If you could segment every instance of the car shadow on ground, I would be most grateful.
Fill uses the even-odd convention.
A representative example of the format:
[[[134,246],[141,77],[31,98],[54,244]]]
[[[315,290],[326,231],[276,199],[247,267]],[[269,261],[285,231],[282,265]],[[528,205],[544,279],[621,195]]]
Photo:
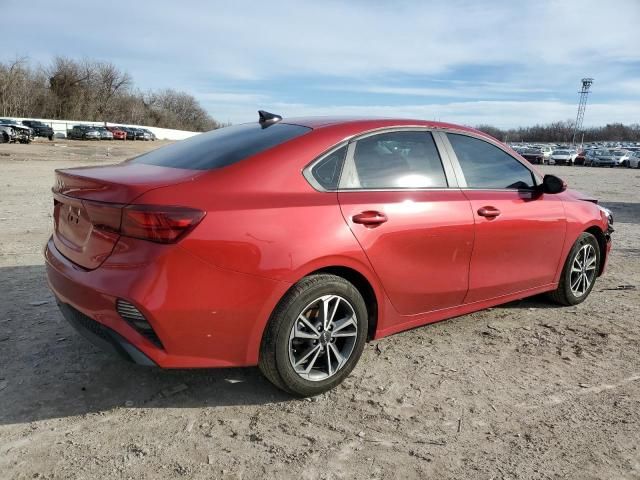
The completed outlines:
[[[544,294],[540,294],[535,296],[517,300],[494,307],[496,309],[537,309],[560,308],[561,306],[551,300]]]
[[[44,266],[0,267],[0,424],[10,424],[102,412],[118,407],[143,408],[168,408],[213,407],[239,405],[257,405],[287,401],[292,398],[274,387],[261,374],[257,368],[190,370],[165,370],[140,366],[129,363],[102,351],[80,336],[63,318],[46,284]]]

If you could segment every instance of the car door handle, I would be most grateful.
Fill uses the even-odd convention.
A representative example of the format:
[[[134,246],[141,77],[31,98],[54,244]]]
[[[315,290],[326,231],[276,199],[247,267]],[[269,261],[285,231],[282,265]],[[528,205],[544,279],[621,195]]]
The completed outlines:
[[[388,220],[387,216],[383,213],[376,211],[365,211],[353,216],[352,218],[352,222],[364,225],[368,227],[375,227],[380,225]]]
[[[492,206],[486,206],[478,209],[478,215],[489,218],[494,218],[500,215],[501,214],[500,210]]]

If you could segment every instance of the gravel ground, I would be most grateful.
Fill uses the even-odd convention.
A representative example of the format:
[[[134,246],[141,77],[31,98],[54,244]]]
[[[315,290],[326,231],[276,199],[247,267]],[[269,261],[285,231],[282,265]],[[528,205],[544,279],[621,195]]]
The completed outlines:
[[[311,400],[293,400],[272,387],[255,369],[200,371],[163,371],[132,366],[110,358],[77,335],[63,320],[46,285],[41,249],[51,231],[53,168],[120,161],[161,143],[52,142],[40,141],[30,145],[0,145],[0,478],[128,478],[141,479],[186,478],[465,478],[483,479],[544,478],[640,478],[640,291],[632,287],[640,287],[640,170],[544,167],[568,181],[571,187],[596,195],[615,212],[616,226],[613,252],[606,275],[599,279],[588,301],[576,307],[559,308],[540,298],[528,299],[410,331],[368,344],[355,372],[338,389]]]

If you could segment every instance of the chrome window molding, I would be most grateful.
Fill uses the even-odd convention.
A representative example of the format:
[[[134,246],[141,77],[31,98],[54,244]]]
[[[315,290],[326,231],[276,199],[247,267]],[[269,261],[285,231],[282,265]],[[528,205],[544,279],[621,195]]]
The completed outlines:
[[[377,128],[358,134],[346,137],[338,143],[326,150],[303,168],[302,173],[306,180],[316,191],[329,193],[334,192],[408,192],[448,191],[452,189],[475,191],[483,191],[537,193],[536,188],[530,189],[486,188],[469,187],[457,157],[450,142],[447,137],[448,133],[468,136],[488,143],[498,148],[525,167],[532,175],[536,187],[540,185],[541,179],[537,173],[528,166],[526,162],[517,158],[499,141],[464,130],[447,127],[437,127],[418,125],[406,125],[402,126],[390,126]],[[345,174],[353,175],[355,171],[355,165],[353,158],[356,142],[361,139],[384,133],[391,133],[398,131],[420,131],[432,134],[444,171],[448,187],[396,188],[378,188],[372,189],[356,187],[350,188],[344,186]],[[347,146],[347,151],[342,163],[337,189],[326,189],[319,184],[313,175],[312,171],[315,165],[345,145]]]

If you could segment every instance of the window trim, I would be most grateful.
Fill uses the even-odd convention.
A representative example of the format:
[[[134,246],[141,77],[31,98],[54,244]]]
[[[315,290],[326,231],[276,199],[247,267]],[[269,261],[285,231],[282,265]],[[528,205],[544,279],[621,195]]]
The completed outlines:
[[[444,129],[442,132],[442,140],[445,145],[447,152],[451,159],[456,176],[459,181],[460,189],[464,190],[485,191],[531,192],[536,192],[540,184],[537,172],[533,170],[523,161],[512,155],[504,145],[497,141],[471,132],[463,131],[452,129]],[[453,134],[467,136],[487,143],[494,146],[519,163],[531,174],[534,185],[532,188],[521,189],[501,188],[471,187],[468,185],[459,160],[447,135],[448,133]]]
[[[344,168],[348,154],[348,150],[349,140],[344,140],[326,150],[303,168],[302,171],[302,175],[315,190],[321,192],[337,192],[338,190]],[[313,168],[324,159],[334,153],[341,148],[347,146],[347,151],[344,158],[343,158],[338,179],[338,188],[334,189],[327,189],[320,184],[313,175]]]
[[[542,180],[537,172],[529,167],[526,162],[514,157],[505,146],[496,140],[464,130],[453,128],[432,127],[420,125],[406,125],[400,126],[380,127],[347,137],[323,152],[303,168],[301,173],[314,190],[325,193],[338,192],[396,192],[419,191],[447,191],[453,189],[516,192],[536,192],[538,188],[526,189],[490,188],[481,188],[469,187],[454,150],[447,136],[448,133],[468,136],[488,143],[497,147],[522,165],[531,173],[537,188]],[[348,168],[355,168],[353,157],[356,142],[361,139],[378,134],[398,131],[422,131],[431,133],[437,148],[443,167],[448,187],[418,188],[356,189],[345,189],[341,187],[343,175]],[[316,164],[335,151],[346,145],[347,151],[343,161],[337,189],[324,189],[315,179],[311,171]]]

